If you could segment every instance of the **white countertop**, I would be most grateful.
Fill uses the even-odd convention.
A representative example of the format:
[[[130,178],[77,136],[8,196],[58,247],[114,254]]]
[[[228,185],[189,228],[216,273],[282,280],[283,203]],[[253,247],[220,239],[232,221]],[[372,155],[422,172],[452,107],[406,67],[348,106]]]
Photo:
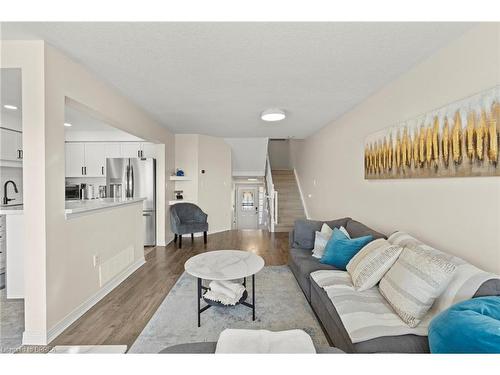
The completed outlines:
[[[0,208],[0,215],[22,215],[23,213],[23,205],[21,204],[16,204],[18,205],[14,205],[2,206]]]
[[[138,203],[144,201],[146,198],[101,198],[103,199],[81,200],[71,200],[65,202],[65,212],[66,218],[89,212],[98,211],[120,206]],[[23,215],[23,205],[11,205],[9,206],[4,206],[0,207],[0,215]]]
[[[114,207],[133,204],[141,202],[145,200],[145,198],[101,198],[103,199],[81,200],[76,200],[66,201],[65,210],[66,218],[79,214],[90,212],[103,210]]]

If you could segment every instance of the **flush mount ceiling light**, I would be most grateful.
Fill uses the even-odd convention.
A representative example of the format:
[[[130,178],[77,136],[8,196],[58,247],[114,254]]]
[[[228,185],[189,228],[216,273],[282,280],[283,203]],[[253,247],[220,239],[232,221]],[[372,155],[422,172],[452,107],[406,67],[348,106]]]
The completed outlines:
[[[70,127],[73,125],[70,123],[66,123],[68,122],[64,123],[64,126],[66,127]]]
[[[258,181],[258,179],[256,178],[248,178],[247,181]]]
[[[17,106],[13,105],[11,105],[7,104],[3,106],[4,108],[12,110],[17,110],[18,108]]]
[[[284,119],[285,119],[286,115],[284,111],[280,109],[274,108],[273,109],[269,109],[262,112],[261,115],[261,119],[265,121],[271,122],[280,121]]]

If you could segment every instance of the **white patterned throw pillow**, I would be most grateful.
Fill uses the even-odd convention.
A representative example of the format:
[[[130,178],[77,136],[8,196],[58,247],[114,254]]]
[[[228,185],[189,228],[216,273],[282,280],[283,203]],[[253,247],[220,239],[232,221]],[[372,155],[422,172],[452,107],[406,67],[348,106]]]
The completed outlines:
[[[449,257],[432,249],[410,248],[405,247],[397,260],[381,280],[379,286],[379,291],[405,323],[412,328],[417,326],[436,300],[448,285],[456,269],[456,265],[450,261]]]
[[[363,291],[371,288],[377,284],[396,261],[403,249],[401,246],[390,244],[387,240],[380,238],[369,243],[360,250],[350,261],[347,265],[347,270],[351,277],[353,285],[357,291]]]
[[[330,238],[333,233],[333,229],[328,225],[325,223],[324,223],[321,228],[321,230],[320,232],[328,237],[328,239]],[[340,231],[346,235],[349,239],[351,238],[349,234],[346,229],[342,226],[339,229]]]
[[[324,251],[330,237],[323,233],[316,231],[315,234],[315,241],[312,256],[316,258],[321,259],[324,253]]]

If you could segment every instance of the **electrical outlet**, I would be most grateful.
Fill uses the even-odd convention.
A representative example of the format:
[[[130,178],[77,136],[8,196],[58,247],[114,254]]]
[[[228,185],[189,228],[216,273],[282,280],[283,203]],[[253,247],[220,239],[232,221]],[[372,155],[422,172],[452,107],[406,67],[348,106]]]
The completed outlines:
[[[99,263],[99,259],[100,260],[98,255],[97,254],[93,256],[93,266],[96,267],[97,267]]]

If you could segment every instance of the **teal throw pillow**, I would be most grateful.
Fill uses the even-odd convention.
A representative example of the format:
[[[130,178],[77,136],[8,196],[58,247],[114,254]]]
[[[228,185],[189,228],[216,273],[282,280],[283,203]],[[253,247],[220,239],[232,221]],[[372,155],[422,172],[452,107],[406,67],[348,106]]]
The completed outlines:
[[[333,233],[325,248],[325,250],[320,262],[324,264],[329,264],[341,270],[346,270],[346,267],[350,260],[367,244],[373,240],[373,236],[371,235],[350,239],[338,229],[334,227]]]

